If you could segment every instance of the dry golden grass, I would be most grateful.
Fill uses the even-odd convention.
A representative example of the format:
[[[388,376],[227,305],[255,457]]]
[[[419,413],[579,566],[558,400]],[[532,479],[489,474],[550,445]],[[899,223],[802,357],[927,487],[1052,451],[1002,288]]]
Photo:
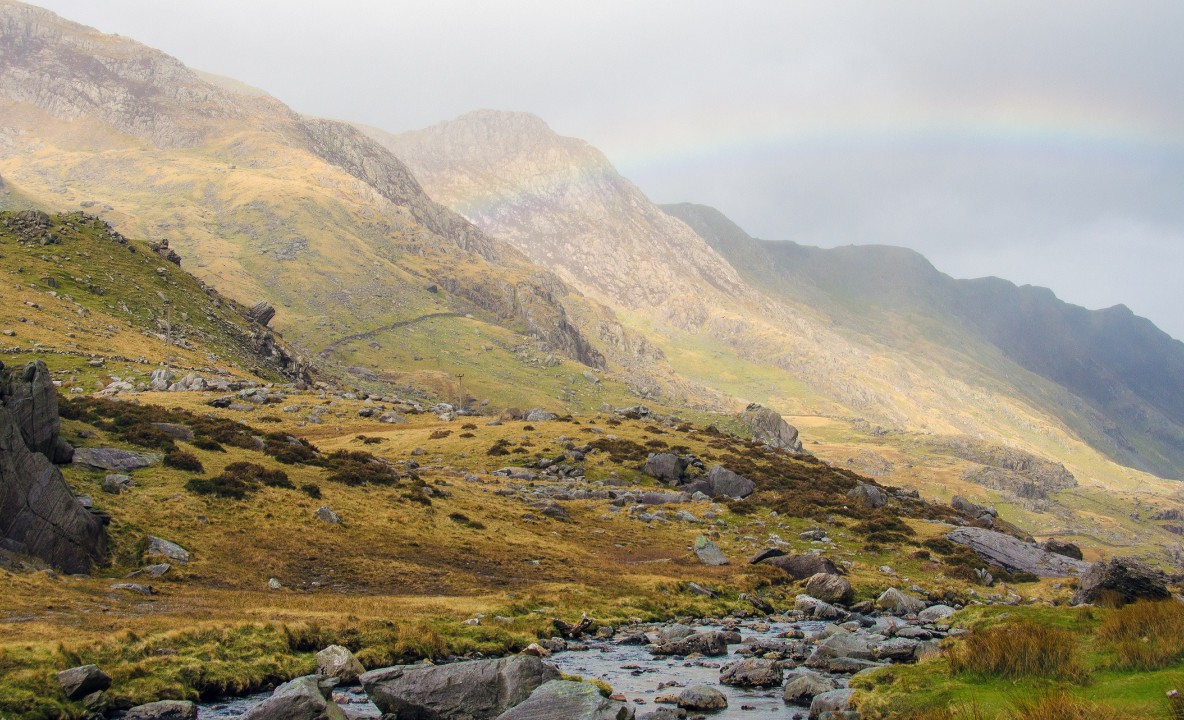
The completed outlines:
[[[1184,658],[1184,604],[1174,600],[1157,602],[1141,602],[1128,605],[1116,610],[1106,617],[1098,631],[1098,637],[1112,646],[1116,656],[1114,664],[1118,669],[1151,671],[1169,667]]]
[[[948,649],[946,653],[952,673],[1004,677],[1013,679],[1040,678],[1058,680],[1081,681],[1088,677],[1088,671],[1079,656],[1078,639],[1069,631],[1031,623],[1022,623],[977,629],[961,643]]]

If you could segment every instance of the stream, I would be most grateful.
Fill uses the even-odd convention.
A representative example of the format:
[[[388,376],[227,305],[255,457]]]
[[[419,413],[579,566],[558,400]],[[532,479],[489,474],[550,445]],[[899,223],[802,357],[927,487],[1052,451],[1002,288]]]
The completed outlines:
[[[549,659],[564,673],[605,681],[634,704],[639,718],[659,707],[654,701],[656,697],[678,693],[681,687],[701,684],[715,687],[726,695],[729,706],[725,709],[704,714],[712,720],[765,720],[789,718],[800,712],[804,718],[808,707],[789,705],[782,701],[782,688],[759,689],[730,687],[719,683],[720,667],[740,658],[735,652],[742,644],[728,645],[728,656],[692,658],[653,655],[642,645],[619,645],[610,640],[593,639],[586,642],[587,649],[568,650],[556,653]],[[226,699],[199,705],[199,720],[233,719],[270,696],[269,691],[247,697]],[[810,634],[820,632],[829,623],[813,620],[791,622],[760,622],[763,632],[754,631],[753,623],[742,623],[737,628],[745,640],[774,639],[794,627]],[[381,713],[367,698],[361,688],[356,686],[335,690],[334,699],[348,716],[359,720],[380,718]],[[725,629],[722,625],[707,625],[694,627],[697,632]],[[659,684],[678,683],[660,690]],[[841,680],[847,676],[834,675]]]

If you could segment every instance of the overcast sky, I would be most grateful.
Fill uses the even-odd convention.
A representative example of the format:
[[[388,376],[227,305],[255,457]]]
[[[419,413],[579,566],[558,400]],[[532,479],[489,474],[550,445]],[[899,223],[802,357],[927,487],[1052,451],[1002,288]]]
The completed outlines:
[[[358,0],[43,0],[40,5],[85,24],[138,39],[200,69],[230,76],[266,90],[301,112],[364,122],[396,132],[426,126],[481,107],[537,113],[558,132],[591,141],[656,202],[691,201],[715,206],[757,237],[821,245],[883,243],[915,247],[942,270],[958,277],[994,276],[1051,287],[1061,298],[1096,309],[1123,302],[1178,338],[1184,338],[1184,68],[1184,3],[1179,0],[992,0],[986,3],[915,0],[776,2],[566,0],[369,2]]]

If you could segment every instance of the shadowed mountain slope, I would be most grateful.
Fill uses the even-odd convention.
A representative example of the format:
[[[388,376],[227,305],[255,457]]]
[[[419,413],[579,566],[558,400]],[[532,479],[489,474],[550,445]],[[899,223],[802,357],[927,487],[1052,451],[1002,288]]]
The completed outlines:
[[[715,209],[683,203],[664,208],[691,226],[748,280],[768,292],[820,307],[846,324],[909,351],[909,335],[898,332],[892,319],[902,319],[928,338],[958,352],[987,343],[1008,360],[1066,390],[1095,413],[1080,413],[1071,408],[1049,406],[1046,398],[1031,398],[1059,415],[1098,448],[1120,462],[1171,478],[1184,473],[1184,345],[1123,306],[1093,311],[1060,301],[1049,289],[1016,285],[998,278],[956,280],[936,270],[922,255],[907,249],[884,246],[850,246],[827,249],[753,239]],[[1010,368],[983,355],[982,364],[1003,378],[1011,374]]]

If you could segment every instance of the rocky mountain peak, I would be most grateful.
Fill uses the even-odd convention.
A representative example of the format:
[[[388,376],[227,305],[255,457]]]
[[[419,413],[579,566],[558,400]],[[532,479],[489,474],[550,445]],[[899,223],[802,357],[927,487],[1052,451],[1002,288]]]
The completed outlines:
[[[584,141],[558,135],[536,117],[528,114],[481,110],[426,129],[395,136],[379,132],[370,133],[407,164],[431,197],[460,213],[489,234],[509,241],[534,261],[551,268],[585,292],[611,303],[634,307],[681,306],[703,294],[737,297],[748,291],[734,270],[686,225],[661,211],[638,188],[620,175],[602,153]]]

